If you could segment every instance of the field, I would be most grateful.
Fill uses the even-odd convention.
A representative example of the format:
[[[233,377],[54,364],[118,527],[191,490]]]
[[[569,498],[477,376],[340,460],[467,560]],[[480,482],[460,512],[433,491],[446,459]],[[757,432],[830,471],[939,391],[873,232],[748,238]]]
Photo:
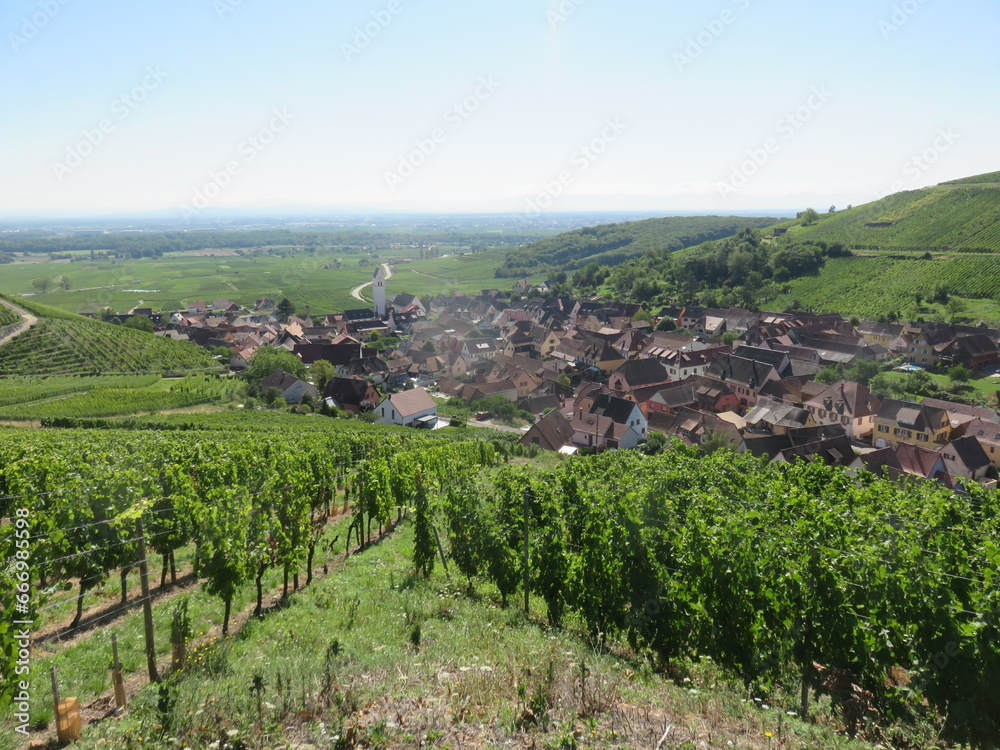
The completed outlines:
[[[0,376],[47,375],[90,375],[160,373],[178,373],[219,369],[206,351],[184,342],[177,342],[150,334],[92,320],[24,300],[17,303],[40,319],[34,326],[0,348]]]
[[[872,319],[893,310],[905,317],[949,315],[944,306],[924,303],[924,310],[911,310],[915,304],[914,292],[929,290],[940,281],[946,284],[950,293],[962,299],[967,309],[960,314],[967,317],[992,321],[1000,319],[1000,255],[978,254],[958,254],[927,260],[866,256],[830,259],[817,275],[797,278],[788,283],[789,290],[786,294],[767,301],[764,306],[782,310],[796,301],[819,311],[839,312],[845,315]]]
[[[56,277],[65,273],[72,281],[69,291],[56,287],[36,297],[40,302],[74,312],[92,312],[108,307],[121,314],[137,307],[150,307],[156,310],[183,310],[190,301],[228,299],[247,308],[262,297],[291,299],[300,314],[323,314],[361,306],[350,294],[351,289],[370,280],[377,264],[396,258],[413,259],[412,263],[395,266],[396,278],[388,282],[389,295],[404,292],[431,297],[439,293],[476,293],[485,288],[511,289],[517,279],[494,279],[494,271],[506,255],[504,249],[422,260],[416,247],[377,251],[377,258],[365,254],[297,251],[284,257],[264,255],[258,257],[187,255],[108,262],[46,262],[38,264],[17,263],[5,266],[0,283],[0,292],[10,294],[36,294],[31,281],[42,276]]]

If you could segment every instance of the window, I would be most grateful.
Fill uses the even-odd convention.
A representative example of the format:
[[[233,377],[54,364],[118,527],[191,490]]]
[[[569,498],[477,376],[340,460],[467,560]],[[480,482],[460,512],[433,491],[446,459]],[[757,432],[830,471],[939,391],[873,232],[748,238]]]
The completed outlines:
[[[878,431],[884,433],[888,433],[889,431],[889,427],[885,425],[878,425]]]
[[[898,437],[911,438],[912,436],[912,431],[900,428],[896,428],[893,432],[894,435]]]
[[[918,433],[917,438],[920,441],[927,441],[927,435],[923,433]]]

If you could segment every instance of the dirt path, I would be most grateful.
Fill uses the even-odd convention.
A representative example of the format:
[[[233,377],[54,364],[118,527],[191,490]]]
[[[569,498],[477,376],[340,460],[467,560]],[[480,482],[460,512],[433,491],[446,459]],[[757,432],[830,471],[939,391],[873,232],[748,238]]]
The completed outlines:
[[[5,337],[0,339],[0,346],[4,345],[14,338],[22,334],[27,331],[38,322],[37,318],[29,313],[11,303],[4,300],[0,299],[0,305],[7,307],[19,315],[25,320],[26,324],[17,330]]]
[[[373,285],[373,281],[369,281],[356,287],[351,290],[352,297],[362,302],[369,302],[369,300],[365,299],[361,294],[362,289]],[[392,268],[387,264],[382,264],[382,267],[386,275],[386,280],[392,278],[393,274]]]

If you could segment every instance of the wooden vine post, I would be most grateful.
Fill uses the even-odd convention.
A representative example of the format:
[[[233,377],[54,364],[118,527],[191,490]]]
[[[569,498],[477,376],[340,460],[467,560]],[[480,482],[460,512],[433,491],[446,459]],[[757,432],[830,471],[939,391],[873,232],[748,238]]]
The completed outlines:
[[[142,517],[141,516],[136,520],[139,560],[140,576],[143,604],[145,639],[145,646],[149,679],[150,683],[158,683],[159,679],[156,661],[153,621],[148,576],[145,539]]]
[[[113,662],[112,677],[115,698],[116,710],[121,711],[127,707],[127,699],[118,651],[117,634],[113,633],[111,637],[112,641]]]
[[[82,733],[82,724],[79,709],[79,703],[77,697],[71,697],[64,700],[60,700],[55,666],[50,666],[50,672],[58,742],[62,744],[66,744],[77,741]]]

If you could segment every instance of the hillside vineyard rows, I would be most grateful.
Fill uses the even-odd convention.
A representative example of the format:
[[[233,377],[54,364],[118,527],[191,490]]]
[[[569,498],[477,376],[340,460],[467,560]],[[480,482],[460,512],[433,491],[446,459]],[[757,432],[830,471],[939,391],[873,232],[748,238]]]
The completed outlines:
[[[837,705],[850,732],[863,725],[940,714],[950,737],[986,746],[997,737],[1000,713],[999,590],[1000,549],[996,493],[973,487],[961,495],[926,481],[903,485],[818,465],[782,465],[724,453],[704,457],[679,445],[657,457],[618,452],[572,459],[550,472],[501,466],[512,447],[503,441],[456,440],[355,428],[336,434],[308,433],[285,437],[235,427],[208,432],[43,430],[0,442],[0,490],[6,518],[22,507],[29,510],[34,575],[53,580],[76,580],[83,594],[112,571],[136,565],[135,517],[142,513],[151,549],[165,555],[193,541],[197,546],[197,570],[209,591],[227,601],[272,566],[309,576],[317,532],[333,504],[346,501],[353,507],[352,531],[357,537],[408,512],[416,514],[415,570],[433,569],[436,550],[428,529],[439,528],[453,565],[474,584],[493,586],[506,603],[524,588],[543,599],[553,628],[576,622],[598,642],[620,637],[665,667],[692,656],[710,657],[759,697],[803,684],[803,709],[834,673],[857,684],[857,694]],[[5,686],[14,664],[11,632],[3,633]],[[522,559],[524,530],[531,536],[528,569]],[[5,534],[3,554],[11,556],[13,540]]]

